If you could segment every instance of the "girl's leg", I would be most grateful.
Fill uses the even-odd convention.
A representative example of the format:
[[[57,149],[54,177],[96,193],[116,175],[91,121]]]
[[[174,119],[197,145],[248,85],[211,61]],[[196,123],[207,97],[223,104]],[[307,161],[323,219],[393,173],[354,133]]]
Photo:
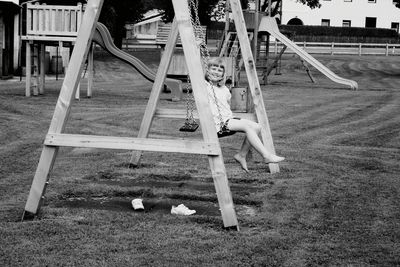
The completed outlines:
[[[266,163],[276,163],[284,160],[284,158],[273,154],[268,151],[264,146],[258,136],[261,130],[261,126],[257,123],[244,119],[239,120],[231,119],[228,123],[229,129],[233,131],[238,131],[245,132],[246,138],[252,147],[254,147],[261,155]],[[246,154],[249,151],[247,150]]]
[[[249,172],[248,168],[247,167],[247,163],[246,158],[249,151],[250,151],[251,145],[248,140],[247,137],[245,137],[242,145],[240,150],[236,155],[235,153],[234,158],[241,166],[244,171]]]

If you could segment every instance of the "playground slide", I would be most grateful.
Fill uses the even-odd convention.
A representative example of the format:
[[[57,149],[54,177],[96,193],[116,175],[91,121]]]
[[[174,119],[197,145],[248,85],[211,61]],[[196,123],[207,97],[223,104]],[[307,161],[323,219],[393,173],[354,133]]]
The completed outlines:
[[[143,76],[149,81],[154,82],[156,74],[146,65],[142,61],[135,57],[117,48],[113,42],[111,35],[105,25],[101,23],[97,23],[96,30],[93,37],[93,41],[100,45],[104,49],[110,53],[114,56],[124,61],[129,64],[133,67]],[[165,78],[165,83],[171,90],[172,100],[180,100],[182,89],[182,81],[173,79]]]
[[[351,89],[358,90],[358,85],[356,81],[351,80],[340,77],[334,73],[329,69],[301,48],[294,43],[279,31],[275,18],[266,16],[262,18],[259,27],[259,31],[266,31],[280,41],[306,61],[317,69],[325,75],[334,82],[350,86]]]

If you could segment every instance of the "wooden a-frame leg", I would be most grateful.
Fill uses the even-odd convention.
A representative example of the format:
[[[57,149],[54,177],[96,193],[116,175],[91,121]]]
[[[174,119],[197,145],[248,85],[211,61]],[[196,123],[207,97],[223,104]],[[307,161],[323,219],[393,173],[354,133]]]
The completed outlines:
[[[267,150],[274,154],[275,154],[275,150],[269,124],[267,115],[262,95],[261,89],[251,48],[248,36],[242,9],[239,0],[230,0],[231,7],[232,11],[232,15],[234,20],[238,38],[239,38],[240,46],[248,80],[249,86],[253,99],[255,111],[258,121],[262,127],[261,135],[263,143]],[[269,166],[270,172],[273,173],[279,172],[279,164],[270,163]]]
[[[223,222],[225,228],[234,228],[239,231],[239,227],[234,206],[227,175],[222,154],[218,156],[208,156],[210,167],[217,196]]]
[[[88,74],[87,83],[87,98],[91,98],[92,96],[94,73],[94,44],[93,42],[90,46],[88,57],[88,65],[87,70]]]
[[[31,187],[27,202],[26,201],[25,211],[22,217],[22,220],[30,218],[38,212],[40,208],[48,182],[48,178],[56,157],[58,151],[58,147],[54,147],[44,146],[41,155],[39,162]]]
[[[40,68],[39,75],[40,73],[39,86],[39,94],[43,95],[44,94],[45,86],[45,44],[41,43],[43,44],[40,44],[40,49],[39,53],[40,57]]]
[[[25,87],[26,85],[25,91],[25,95],[28,97],[32,96],[31,95],[31,84],[32,58],[32,54],[31,41],[26,41],[26,67],[25,65],[26,73],[26,82]]]
[[[34,71],[33,78],[33,94],[34,96],[38,96],[39,94],[39,47],[38,49],[39,44],[35,43],[33,45],[33,52],[34,50],[33,57],[33,61],[34,68],[33,73]]]
[[[73,67],[68,68],[60,93],[49,129],[49,134],[54,133],[60,133],[64,130],[76,89],[82,73],[84,62],[86,58],[95,28],[101,9],[104,0],[89,0],[84,14],[83,19],[74,50],[69,64]],[[47,182],[57,154],[58,147],[50,146],[45,145],[43,149],[32,184],[23,215],[23,219],[35,214],[39,211],[42,198],[43,198]]]
[[[188,68],[194,96],[201,126],[204,141],[215,143],[219,151],[219,156],[208,156],[209,162],[223,221],[225,228],[234,228],[239,229],[238,223],[230,190],[226,171],[218,138],[217,133],[208,100],[208,96],[202,66],[202,62],[199,49],[196,44],[193,28],[190,19],[190,13],[186,0],[173,0],[174,9],[182,44],[186,62]]]
[[[138,138],[146,138],[148,135],[156,108],[159,101],[160,95],[162,90],[172,56],[174,51],[178,36],[178,32],[177,23],[174,19],[171,29],[168,40],[165,47],[165,50],[161,59],[159,67],[156,74],[151,93],[149,99],[141,124],[138,135]],[[141,157],[142,151],[137,150],[132,152],[132,155],[130,161],[130,166],[138,166]]]

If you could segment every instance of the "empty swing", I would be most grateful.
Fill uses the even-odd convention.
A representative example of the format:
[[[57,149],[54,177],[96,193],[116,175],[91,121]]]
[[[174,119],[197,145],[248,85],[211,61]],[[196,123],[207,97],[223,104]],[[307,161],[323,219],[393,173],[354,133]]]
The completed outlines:
[[[201,26],[200,21],[198,15],[198,0],[194,1],[195,0],[190,0],[188,4],[191,23],[194,30],[195,39],[198,46],[199,47],[203,65],[207,68],[207,64],[209,57],[209,52],[206,43],[205,38],[205,34],[204,30]],[[187,74],[186,97],[185,96],[186,104],[186,118],[183,126],[178,130],[184,132],[192,132],[196,131],[199,125],[196,121],[193,116],[194,107],[195,103],[193,93],[194,92],[190,93],[191,87],[191,83],[189,74]],[[194,19],[192,14],[194,12],[195,17]]]

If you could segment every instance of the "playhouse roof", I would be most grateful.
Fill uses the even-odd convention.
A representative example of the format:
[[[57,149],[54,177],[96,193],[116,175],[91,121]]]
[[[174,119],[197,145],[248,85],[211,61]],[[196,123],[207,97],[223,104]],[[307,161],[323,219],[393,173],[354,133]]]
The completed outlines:
[[[161,20],[161,16],[163,15],[160,11],[153,9],[155,10],[151,10],[145,13],[142,20],[140,22],[133,24],[136,26],[142,25],[145,24],[152,23],[152,22]]]

